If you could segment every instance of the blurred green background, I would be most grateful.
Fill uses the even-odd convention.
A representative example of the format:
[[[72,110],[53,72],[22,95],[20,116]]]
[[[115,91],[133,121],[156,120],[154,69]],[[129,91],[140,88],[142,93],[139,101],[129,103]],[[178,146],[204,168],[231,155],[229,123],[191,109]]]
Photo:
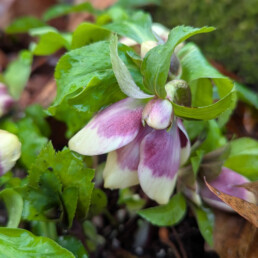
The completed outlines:
[[[190,40],[195,42],[200,46],[207,58],[221,64],[229,71],[235,74],[239,77],[240,82],[247,84],[252,88],[258,90],[258,0],[170,0],[161,0],[161,4],[153,13],[154,20],[161,23],[170,28],[183,24],[198,27],[207,25],[216,27],[217,31],[210,33],[194,37]]]

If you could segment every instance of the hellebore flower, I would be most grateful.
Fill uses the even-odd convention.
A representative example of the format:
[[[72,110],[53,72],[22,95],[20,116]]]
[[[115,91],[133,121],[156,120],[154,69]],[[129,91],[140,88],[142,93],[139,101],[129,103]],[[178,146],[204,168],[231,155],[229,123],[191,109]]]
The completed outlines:
[[[153,98],[146,105],[146,100],[138,99],[134,99],[129,97],[112,105],[101,111],[82,129],[70,139],[69,144],[70,149],[84,155],[97,155],[108,153],[106,165],[103,174],[105,187],[114,189],[132,186],[140,183],[143,190],[149,197],[161,204],[167,203],[173,191],[179,167],[183,163],[188,159],[190,151],[190,141],[183,125],[179,118],[174,117],[172,104],[166,99]]]
[[[21,144],[17,137],[13,134],[3,130],[0,130],[0,176],[7,172],[14,166],[16,162],[19,158],[21,153]]]
[[[13,104],[14,102],[13,98],[10,96],[4,84],[0,83],[0,117],[8,112],[8,111]]]
[[[219,176],[209,182],[209,184],[222,192],[239,198],[253,203],[255,202],[255,198],[253,193],[250,192],[246,189],[242,187],[237,187],[240,185],[250,182],[247,178],[225,167],[222,167],[221,174],[220,172]],[[208,204],[213,207],[226,211],[234,212],[234,210],[217,197],[215,194],[210,191],[206,185],[202,184],[200,184],[200,194],[203,200]]]

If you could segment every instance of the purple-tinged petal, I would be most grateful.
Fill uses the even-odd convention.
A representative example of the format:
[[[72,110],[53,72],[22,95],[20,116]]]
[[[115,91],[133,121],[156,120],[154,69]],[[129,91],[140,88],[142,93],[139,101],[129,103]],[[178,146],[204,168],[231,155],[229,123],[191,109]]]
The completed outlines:
[[[175,124],[168,133],[166,130],[155,130],[146,136],[143,140],[140,147],[140,161],[138,169],[138,173],[140,184],[144,192],[152,199],[161,204],[165,204],[168,203],[171,194],[172,194],[177,177],[177,173],[180,163],[180,141],[178,131],[176,124]]]
[[[191,145],[190,140],[183,124],[181,120],[179,119],[177,119],[177,123],[179,132],[180,142],[181,148],[180,161],[180,165],[183,165],[188,159],[190,155],[191,147]]]
[[[21,153],[21,144],[19,140],[16,135],[13,134],[3,130],[0,130],[0,175],[2,175],[11,169],[19,158]]]
[[[103,173],[104,181],[104,187],[114,189],[117,188],[124,188],[135,185],[139,183],[137,171],[139,163],[140,144],[142,140],[146,135],[152,131],[152,129],[146,126],[141,128],[136,138],[132,142],[125,146],[109,153],[107,159],[106,165]]]
[[[135,138],[138,133],[141,126],[141,116],[143,108],[143,103],[139,100],[135,100],[131,98],[127,98],[112,105],[100,112],[82,129],[70,139],[69,144],[70,149],[84,155],[97,155],[109,152],[122,147],[128,144]]]
[[[159,130],[168,128],[171,123],[173,116],[173,109],[172,105],[168,100],[164,100],[155,98],[149,101],[144,108],[142,117],[143,123],[145,122],[151,127]]]
[[[243,176],[225,167],[223,167],[218,177],[213,180],[209,182],[210,185],[222,192],[226,194],[228,194],[250,202],[255,202],[255,198],[253,194],[244,188],[236,186],[249,182],[249,180]],[[214,194],[209,190],[207,186],[203,184],[202,186],[201,184],[201,189],[200,193],[203,200],[211,206],[215,207],[222,210],[228,211],[232,211],[234,210],[222,201]]]
[[[14,101],[12,97],[10,96],[7,90],[7,89],[4,84],[0,83],[0,117],[9,111],[9,110],[14,103]]]

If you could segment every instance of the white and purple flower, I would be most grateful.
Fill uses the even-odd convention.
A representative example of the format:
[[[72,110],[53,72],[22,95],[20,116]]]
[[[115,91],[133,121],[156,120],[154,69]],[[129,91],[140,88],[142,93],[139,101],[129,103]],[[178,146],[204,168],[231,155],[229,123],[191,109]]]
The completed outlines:
[[[238,187],[241,185],[250,182],[247,178],[228,168],[222,167],[220,174],[214,179],[208,182],[209,184],[220,191],[224,193],[247,201],[255,204],[255,197],[253,193],[242,187]],[[205,184],[200,184],[200,194],[203,200],[208,204],[213,207],[226,211],[235,212],[232,208],[226,204],[219,198],[213,193],[211,192]]]
[[[82,129],[69,141],[69,148],[72,150],[84,155],[97,155],[108,153],[107,161],[104,171],[104,183],[105,187],[114,189],[132,186],[140,183],[143,190],[150,198],[161,204],[167,203],[173,191],[179,167],[183,163],[188,159],[190,152],[190,141],[183,125],[179,118],[174,117],[172,104],[166,99],[162,100],[155,97],[146,104],[146,100],[134,99],[129,97],[114,104],[101,111]]]

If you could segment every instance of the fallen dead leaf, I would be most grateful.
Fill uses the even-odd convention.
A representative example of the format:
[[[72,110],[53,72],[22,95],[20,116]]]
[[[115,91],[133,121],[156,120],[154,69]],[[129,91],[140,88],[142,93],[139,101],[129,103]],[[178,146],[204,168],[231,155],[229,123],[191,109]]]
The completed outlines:
[[[227,204],[239,214],[258,228],[258,207],[256,204],[250,203],[246,201],[241,199],[224,193],[213,187],[207,182],[205,178],[204,179],[206,184],[209,189],[219,198],[224,202]]]
[[[223,212],[219,210],[214,210],[215,217],[214,236],[214,250],[219,254],[220,258],[257,258],[258,251],[258,247],[257,243],[258,239],[258,230],[250,223],[243,218],[236,214],[229,213]]]
[[[256,203],[257,205],[258,203],[258,181],[254,181],[256,182],[251,182],[240,185],[238,185],[238,187],[242,187],[253,193],[255,195]]]

